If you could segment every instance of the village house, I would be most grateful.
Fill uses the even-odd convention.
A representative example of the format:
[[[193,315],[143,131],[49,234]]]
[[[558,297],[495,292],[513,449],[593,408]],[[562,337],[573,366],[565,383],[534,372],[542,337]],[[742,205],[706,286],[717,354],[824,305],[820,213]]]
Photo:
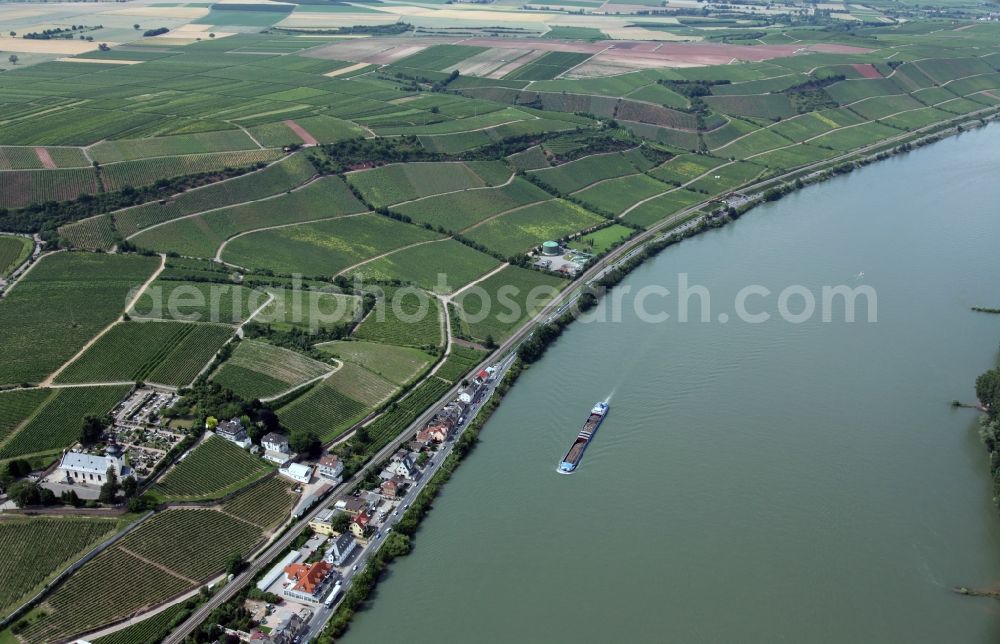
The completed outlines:
[[[341,483],[344,467],[338,456],[330,454],[326,454],[319,459],[318,466],[318,473],[320,477],[333,481],[335,483]]]
[[[364,499],[357,497],[348,497],[350,498],[340,500],[336,502],[334,507],[337,509],[353,515],[368,509],[368,502]]]
[[[233,418],[232,420],[219,422],[214,431],[216,435],[245,449],[249,448],[253,444],[244,426],[239,418]]]
[[[116,475],[120,478],[133,477],[131,469],[124,465],[123,459],[113,456],[99,456],[75,452],[69,452],[64,455],[59,467],[64,476],[63,480],[73,484],[91,484],[100,486],[106,481],[107,471],[109,467],[113,468]]]
[[[334,539],[328,550],[325,557],[325,561],[334,565],[340,566],[346,561],[357,546],[357,542],[350,533],[345,533]]]
[[[265,451],[264,458],[272,462],[282,465],[288,461],[292,454],[287,437],[275,432],[271,432],[262,437],[261,441],[261,445]]]
[[[393,499],[398,497],[406,486],[407,484],[406,480],[399,476],[397,476],[383,482],[380,486],[380,491],[382,496],[389,499]]]
[[[390,460],[389,464],[379,477],[386,479],[390,479],[396,476],[401,476],[408,479],[413,479],[416,473],[415,458],[413,454],[401,449],[394,453]]]
[[[296,600],[310,602],[320,602],[324,592],[329,584],[336,576],[333,572],[330,564],[324,561],[320,561],[312,564],[293,563],[285,567],[284,571],[287,579],[283,592],[284,595]]]
[[[359,512],[352,520],[349,527],[354,538],[363,543],[367,543],[366,534],[368,531],[371,519],[369,515],[363,512]]]

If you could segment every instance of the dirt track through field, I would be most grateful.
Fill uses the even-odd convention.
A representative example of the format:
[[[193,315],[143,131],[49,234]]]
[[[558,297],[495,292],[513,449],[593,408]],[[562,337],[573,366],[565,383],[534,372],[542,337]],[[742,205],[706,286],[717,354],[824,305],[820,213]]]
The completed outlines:
[[[306,145],[316,145],[319,143],[317,139],[310,134],[307,130],[293,120],[285,120],[284,124],[294,131],[303,141]]]
[[[45,169],[56,169],[57,166],[46,149],[42,147],[35,147],[34,150]]]

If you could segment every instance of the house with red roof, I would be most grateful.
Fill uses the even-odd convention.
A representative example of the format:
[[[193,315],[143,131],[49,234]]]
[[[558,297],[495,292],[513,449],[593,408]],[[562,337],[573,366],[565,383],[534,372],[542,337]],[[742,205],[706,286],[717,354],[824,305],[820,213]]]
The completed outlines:
[[[325,591],[329,583],[335,576],[331,574],[332,566],[323,560],[312,564],[293,563],[285,567],[284,571],[287,579],[283,592],[284,595],[297,600],[311,602],[321,602]]]

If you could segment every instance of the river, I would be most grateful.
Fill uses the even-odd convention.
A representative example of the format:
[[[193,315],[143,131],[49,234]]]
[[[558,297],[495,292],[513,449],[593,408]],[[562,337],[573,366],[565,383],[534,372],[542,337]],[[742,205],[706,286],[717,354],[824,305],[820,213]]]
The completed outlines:
[[[619,323],[574,324],[537,364],[524,373],[483,431],[480,444],[455,474],[416,537],[414,553],[394,563],[369,608],[357,614],[346,642],[471,642],[996,642],[1000,637],[1000,602],[954,595],[953,585],[985,586],[1000,582],[1000,520],[992,503],[986,455],[976,435],[976,412],[949,407],[951,399],[973,400],[973,379],[996,360],[1000,317],[970,312],[972,305],[998,306],[1000,126],[990,126],[865,168],[757,208],[736,222],[668,249],[622,282],[634,290],[659,283],[675,291],[679,272],[710,290],[713,322],[644,322],[628,307]],[[814,318],[799,324],[777,319],[777,293],[795,283],[818,293],[823,285],[870,286],[877,294],[877,323],[868,323],[863,305],[854,324]],[[575,475],[560,476],[554,469],[594,402],[611,396],[611,410]],[[748,309],[772,312],[772,320],[757,325],[736,320],[734,298],[748,284],[765,285],[774,295],[749,298]],[[717,312],[729,312],[729,323],[717,322]]]

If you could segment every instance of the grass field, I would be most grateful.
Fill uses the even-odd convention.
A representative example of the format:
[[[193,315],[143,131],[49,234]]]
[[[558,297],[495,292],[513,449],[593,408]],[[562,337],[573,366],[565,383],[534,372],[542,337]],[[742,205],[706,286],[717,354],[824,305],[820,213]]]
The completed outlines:
[[[437,299],[421,291],[409,291],[405,289],[384,288],[385,296],[381,297],[375,307],[355,330],[354,338],[402,346],[423,347],[437,347],[443,343],[440,305]]]
[[[568,282],[552,275],[513,266],[508,267],[459,295],[456,299],[462,320],[463,330],[474,339],[484,342],[489,337],[498,342],[505,339],[526,320],[539,312]],[[502,290],[504,298],[498,297]]]
[[[271,469],[267,463],[236,445],[218,437],[211,435],[171,469],[151,488],[152,492],[165,499],[182,500],[201,500],[221,497],[238,489],[259,478]]]
[[[28,258],[33,248],[33,244],[31,240],[23,237],[9,236],[0,236],[0,278],[6,277],[22,263]]]
[[[299,272],[307,275],[331,277],[355,264],[409,244],[441,238],[440,234],[375,214],[355,216],[253,233],[241,237],[228,244],[222,256],[225,261],[250,268],[261,268],[284,274]]]
[[[83,420],[88,415],[103,416],[112,410],[125,396],[132,387],[128,385],[81,387],[43,390],[50,393],[17,427],[0,445],[0,460],[61,450],[78,441]],[[13,405],[26,405],[32,402],[38,403],[39,399],[7,399],[8,394],[1,394],[0,406],[10,401]],[[2,415],[10,415],[11,411],[4,411]]]
[[[361,366],[391,382],[400,385],[407,384],[431,364],[435,357],[419,349],[364,341],[335,341],[316,345],[316,349],[335,357]]]
[[[358,267],[351,274],[370,280],[398,280],[440,293],[450,293],[500,265],[499,260],[451,239],[446,239],[403,249]]]
[[[198,374],[212,359],[217,351],[232,337],[233,328],[222,325],[175,322],[144,322],[130,321],[117,324],[58,376],[57,383],[88,383],[134,381],[145,381],[171,386],[185,386],[191,383]]]
[[[5,581],[0,587],[0,614],[6,615],[57,572],[111,535],[119,526],[117,520],[96,518],[39,517],[30,519],[26,518],[9,518],[0,522],[0,575]],[[44,542],[45,548],[37,547]]]
[[[522,253],[549,240],[555,240],[605,221],[602,217],[589,212],[574,204],[559,199],[530,206],[490,220],[466,233],[468,238],[508,257]]]
[[[39,260],[21,282],[16,285],[0,303],[0,346],[4,347],[5,356],[0,367],[0,383],[37,382],[59,367],[101,329],[121,314],[129,290],[142,284],[156,268],[158,259],[150,257],[72,253],[58,253]]]
[[[612,248],[617,243],[629,237],[635,232],[633,229],[617,224],[612,225],[595,231],[574,239],[568,244],[572,248],[598,254],[606,252]]]
[[[329,372],[331,367],[291,350],[254,340],[244,340],[239,343],[233,354],[213,375],[212,380],[247,400],[273,397]]]

